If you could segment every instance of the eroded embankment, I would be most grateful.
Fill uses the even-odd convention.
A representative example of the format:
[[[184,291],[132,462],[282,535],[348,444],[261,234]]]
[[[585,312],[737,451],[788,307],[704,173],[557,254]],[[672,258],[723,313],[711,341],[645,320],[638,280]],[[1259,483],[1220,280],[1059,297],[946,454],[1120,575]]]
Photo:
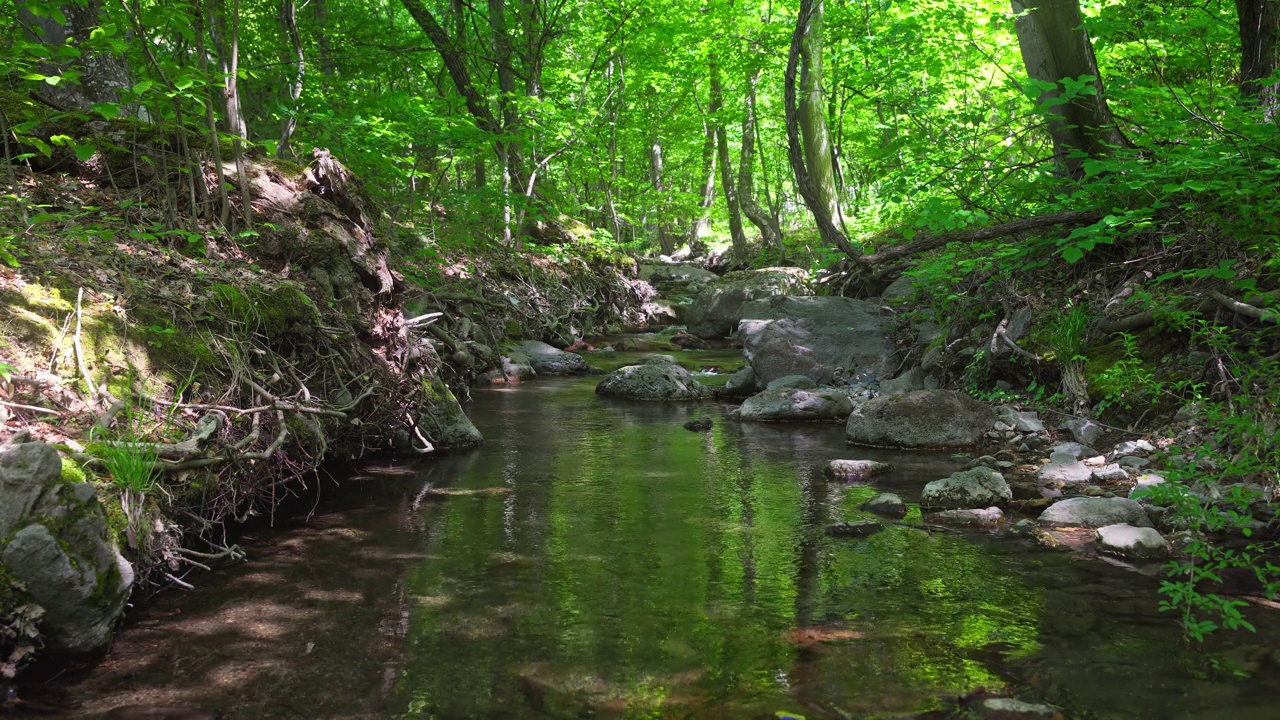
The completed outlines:
[[[25,206],[4,211],[0,233],[15,237],[13,266],[0,270],[0,418],[6,443],[45,440],[62,452],[62,472],[23,480],[41,497],[59,486],[102,499],[101,524],[137,570],[137,582],[182,582],[185,572],[239,551],[226,543],[225,522],[264,512],[313,478],[321,464],[387,449],[422,453],[475,444],[483,439],[460,408],[455,392],[499,361],[496,347],[523,336],[552,338],[557,328],[604,330],[634,319],[641,293],[607,258],[552,260],[491,250],[452,254],[439,250],[410,228],[390,224],[344,167],[322,151],[307,168],[255,160],[244,163],[252,204],[252,226],[239,214],[234,232],[218,224],[211,206],[216,178],[206,160],[201,191],[174,198],[188,184],[175,143],[162,137],[133,153],[169,161],[129,183],[102,158],[48,165],[20,180]],[[5,663],[11,673],[46,629],[28,582],[17,582],[4,565],[0,617],[24,649]],[[82,572],[76,588],[94,603],[105,591],[105,579]],[[19,513],[4,523],[4,546],[21,529],[44,520]],[[60,540],[68,567],[80,568],[73,544]],[[18,470],[1,461],[6,485]]]

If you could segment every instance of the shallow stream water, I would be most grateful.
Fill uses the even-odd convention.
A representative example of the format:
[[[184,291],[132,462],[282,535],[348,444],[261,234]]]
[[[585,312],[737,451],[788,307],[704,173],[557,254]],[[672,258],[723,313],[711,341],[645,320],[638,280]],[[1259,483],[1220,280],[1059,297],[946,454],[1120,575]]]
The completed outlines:
[[[1260,632],[1217,641],[1209,647],[1253,672],[1241,679],[1214,669],[1206,648],[1185,644],[1173,619],[1157,610],[1156,580],[1106,563],[975,532],[927,532],[894,524],[866,540],[827,537],[825,525],[860,515],[857,505],[879,491],[894,491],[914,503],[923,484],[957,469],[961,461],[944,454],[869,451],[845,446],[842,427],[755,425],[726,421],[720,403],[669,405],[607,400],[593,394],[598,378],[575,378],[475,391],[468,412],[489,441],[482,448],[432,459],[387,461],[361,468],[337,490],[327,486],[305,525],[284,517],[250,549],[250,562],[194,578],[195,591],[162,595],[133,618],[104,662],[84,675],[59,677],[39,691],[75,706],[74,718],[126,704],[182,705],[221,710],[230,718],[770,718],[783,709],[812,718],[893,717],[928,710],[979,687],[1060,706],[1070,718],[1280,718],[1280,616],[1256,614]],[[820,469],[841,456],[891,461],[897,468],[870,488],[829,482]],[[500,495],[435,499],[421,494],[427,484],[437,488],[504,488]],[[716,421],[708,433],[688,432],[681,423],[703,415]]]

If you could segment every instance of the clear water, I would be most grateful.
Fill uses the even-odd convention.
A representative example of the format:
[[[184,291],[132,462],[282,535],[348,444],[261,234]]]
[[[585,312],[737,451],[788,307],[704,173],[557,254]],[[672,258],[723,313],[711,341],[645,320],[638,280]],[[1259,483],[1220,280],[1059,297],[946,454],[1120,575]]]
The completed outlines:
[[[1228,637],[1207,648],[1185,645],[1173,620],[1157,611],[1156,581],[1130,570],[979,533],[934,533],[893,525],[866,540],[829,538],[824,526],[857,515],[857,505],[879,491],[894,491],[914,502],[924,482],[948,475],[960,462],[946,455],[868,451],[845,446],[841,427],[752,425],[724,422],[720,403],[661,405],[601,399],[593,391],[597,378],[556,379],[475,393],[469,412],[489,441],[482,449],[406,464],[385,463],[366,468],[322,499],[310,523],[277,529],[253,548],[251,563],[194,579],[197,591],[160,597],[122,636],[107,660],[83,677],[57,680],[42,692],[62,692],[82,716],[128,703],[177,704],[223,710],[229,718],[769,718],[782,709],[813,718],[895,717],[930,710],[979,687],[1061,706],[1071,718],[1280,718],[1280,643],[1276,617],[1258,613],[1259,634]],[[844,456],[892,461],[897,469],[871,487],[848,487],[822,477],[825,462]],[[427,484],[444,488],[507,488],[507,495],[426,499],[419,492]],[[1214,670],[1210,649],[1254,671],[1242,679]],[[687,432],[681,423],[702,414],[716,420],[710,433]]]

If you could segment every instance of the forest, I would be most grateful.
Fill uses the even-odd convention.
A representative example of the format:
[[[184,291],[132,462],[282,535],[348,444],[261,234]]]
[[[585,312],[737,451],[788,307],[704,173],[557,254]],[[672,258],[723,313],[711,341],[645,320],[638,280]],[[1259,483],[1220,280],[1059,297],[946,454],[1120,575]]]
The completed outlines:
[[[281,543],[274,524],[340,478],[391,478],[384,457],[415,457],[419,487],[401,498],[381,485],[370,496],[412,508],[400,522],[444,559],[404,570],[402,584],[437,615],[413,615],[413,642],[446,654],[458,641],[431,623],[470,627],[452,675],[409,652],[372,717],[469,717],[517,702],[536,717],[749,717],[777,710],[780,717],[1004,717],[999,694],[1048,703],[1009,717],[1087,717],[1110,702],[1044,683],[1022,663],[1114,619],[1111,614],[1077,634],[1044,629],[1087,604],[1040,576],[1077,577],[1051,560],[1047,571],[986,537],[1106,560],[1158,578],[1144,596],[1179,637],[1126,642],[1187,652],[1198,676],[1271,684],[1280,658],[1222,636],[1251,634],[1262,648],[1279,632],[1280,526],[1274,507],[1280,464],[1280,10],[1278,0],[915,0],[118,0],[0,0],[0,687],[20,711],[42,692],[94,695],[81,718],[122,699],[104,690],[118,666],[24,686],[13,678],[58,676],[64,658],[100,652],[162,590],[196,594],[253,563],[252,537]],[[875,705],[844,643],[889,642],[899,702]],[[472,564],[525,552],[548,571],[511,592]],[[918,614],[856,594],[871,579],[939,601]],[[441,609],[458,586],[479,587],[474,602],[533,610],[496,619]],[[649,489],[642,446],[675,475],[701,467],[706,485]],[[524,384],[536,377],[550,395],[534,415],[569,431],[545,436],[503,418],[535,410]],[[660,400],[661,411],[583,402],[586,380],[605,401]],[[610,547],[599,533],[606,518],[649,557]],[[503,656],[504,623],[521,627],[518,671]],[[879,629],[854,624],[853,596],[885,616]],[[816,689],[835,676],[861,688],[857,702]],[[599,594],[613,582],[582,556],[622,569],[616,597]],[[291,716],[344,717],[333,698]],[[1230,706],[1243,711],[1263,685],[1237,685]],[[249,698],[227,717],[276,717]],[[1003,666],[964,654],[1002,642]],[[616,507],[592,483],[618,472]],[[494,470],[488,447],[528,460]],[[1135,533],[1119,550],[1102,530],[1120,525]],[[883,514],[872,476],[903,509]],[[764,680],[766,665],[793,679],[784,691]],[[999,593],[971,577],[1010,573]],[[469,681],[494,677],[487,707]],[[1074,502],[1098,503],[1097,518],[1072,515]],[[168,698],[180,705],[215,702],[190,692]],[[914,634],[928,622],[946,651]],[[533,636],[562,655],[537,657]],[[579,655],[600,668],[564,670]]]

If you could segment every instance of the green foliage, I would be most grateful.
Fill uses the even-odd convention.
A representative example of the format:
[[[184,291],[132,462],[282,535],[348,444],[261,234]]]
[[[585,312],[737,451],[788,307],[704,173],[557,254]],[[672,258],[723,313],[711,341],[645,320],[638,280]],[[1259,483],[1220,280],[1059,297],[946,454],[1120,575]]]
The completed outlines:
[[[1136,338],[1132,334],[1125,333],[1120,336],[1124,356],[1099,373],[1090,376],[1090,382],[1097,385],[1103,389],[1103,397],[1094,410],[1100,413],[1114,407],[1131,410],[1155,399],[1160,390],[1153,371],[1140,355]]]
[[[1084,359],[1089,325],[1089,313],[1082,304],[1074,303],[1069,305],[1062,314],[1051,320],[1051,327],[1046,337],[1046,341],[1058,361],[1065,364]]]

